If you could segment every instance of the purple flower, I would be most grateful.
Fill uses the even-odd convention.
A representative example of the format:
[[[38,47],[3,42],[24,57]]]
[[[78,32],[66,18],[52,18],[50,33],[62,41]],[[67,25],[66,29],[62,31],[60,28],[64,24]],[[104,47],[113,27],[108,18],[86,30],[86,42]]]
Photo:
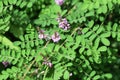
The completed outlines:
[[[64,0],[55,0],[56,4],[61,6],[64,2]]]
[[[68,24],[68,22],[66,18],[62,19],[60,16],[57,20],[59,23],[59,28],[61,28],[65,30],[68,30],[70,28],[70,24]]]
[[[59,33],[57,32],[56,32],[52,35],[51,39],[54,41],[52,42],[58,42],[60,39]]]
[[[47,36],[43,33],[46,31],[42,30],[39,30],[39,35],[37,36],[41,39],[45,39],[46,37]]]
[[[5,61],[3,62],[2,63],[6,68],[10,63]]]
[[[50,67],[51,68],[52,67],[52,63],[48,61],[45,61],[42,63]]]

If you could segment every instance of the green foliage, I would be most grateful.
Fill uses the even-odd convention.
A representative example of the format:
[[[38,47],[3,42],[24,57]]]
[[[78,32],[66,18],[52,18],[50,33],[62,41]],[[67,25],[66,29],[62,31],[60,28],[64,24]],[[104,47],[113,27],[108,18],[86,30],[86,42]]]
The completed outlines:
[[[120,11],[120,0],[65,0],[64,4],[60,6],[55,4],[54,0],[0,0],[0,62],[9,62],[9,66],[4,68],[0,72],[0,80],[5,80],[7,79],[12,80],[16,79],[25,80],[77,80],[116,80],[120,79],[119,75],[120,69],[119,70],[120,60],[119,56],[120,46],[120,17],[119,19]],[[57,21],[59,14],[64,18],[66,18],[70,24],[70,29],[66,31],[59,28],[59,24]],[[59,42],[55,43],[50,38],[54,32],[58,32],[61,38]],[[44,30],[48,37],[47,39],[39,39],[39,33],[38,26],[42,30]]]

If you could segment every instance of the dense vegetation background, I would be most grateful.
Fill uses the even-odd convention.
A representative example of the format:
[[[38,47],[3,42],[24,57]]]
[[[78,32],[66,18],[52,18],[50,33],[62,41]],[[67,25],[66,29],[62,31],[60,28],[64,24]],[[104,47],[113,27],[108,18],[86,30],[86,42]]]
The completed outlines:
[[[120,78],[120,20],[120,0],[0,0],[0,80],[58,80],[119,80]]]

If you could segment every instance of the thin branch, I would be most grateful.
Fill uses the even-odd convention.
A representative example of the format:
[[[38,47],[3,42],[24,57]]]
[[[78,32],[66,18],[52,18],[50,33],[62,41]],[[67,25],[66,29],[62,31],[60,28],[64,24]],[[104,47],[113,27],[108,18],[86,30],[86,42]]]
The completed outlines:
[[[31,68],[34,63],[35,63],[36,59],[36,57],[28,67],[22,78],[19,80],[24,80],[27,74]]]

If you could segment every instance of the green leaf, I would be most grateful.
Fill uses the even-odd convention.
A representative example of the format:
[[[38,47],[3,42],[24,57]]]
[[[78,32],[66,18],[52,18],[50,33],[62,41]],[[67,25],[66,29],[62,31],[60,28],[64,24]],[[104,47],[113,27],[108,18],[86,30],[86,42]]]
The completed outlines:
[[[86,41],[84,37],[85,36],[81,36],[81,45],[84,46],[86,45],[86,42],[84,41]]]
[[[105,4],[103,5],[107,4],[107,0],[100,0],[100,3]]]
[[[2,13],[3,8],[3,4],[1,0],[0,1],[0,13]]]
[[[66,44],[65,42],[65,46],[68,48],[69,48],[75,44],[74,42],[67,42]],[[80,43],[75,43],[78,44]]]
[[[102,12],[105,13],[107,13],[107,6],[105,5],[100,8],[102,8]],[[103,0],[105,1],[107,0]]]
[[[96,73],[96,71],[92,71],[90,74],[90,77],[93,77]]]
[[[85,65],[89,66],[90,64],[88,60],[85,60]]]
[[[97,36],[97,34],[92,34],[89,38],[89,40],[93,41]]]
[[[67,39],[67,41],[73,42],[74,41],[72,36],[68,36]]]
[[[87,37],[91,36],[93,32],[91,31],[90,31],[86,33],[85,36],[86,37]]]
[[[113,78],[112,77],[112,75],[113,74],[108,73],[104,74],[105,77],[109,79]]]
[[[111,33],[112,32],[105,32],[107,33],[103,33],[99,36],[102,37],[110,37]]]
[[[18,0],[16,3],[17,7],[18,6],[22,3],[22,0]]]
[[[24,41],[24,37],[22,36],[23,35],[19,36],[19,39],[22,41]]]
[[[100,77],[100,75],[97,75],[93,77],[93,80],[98,80]]]
[[[13,9],[13,5],[12,4],[9,8],[9,10],[12,10]]]
[[[30,42],[31,47],[34,47],[34,41],[32,39]]]
[[[31,2],[29,2],[27,6],[28,8],[32,7],[33,3]]]
[[[24,50],[21,51],[23,57],[26,57],[26,51]]]
[[[93,31],[94,31],[98,30],[99,26],[100,25],[97,25],[93,27]]]
[[[69,79],[70,76],[68,71],[67,69],[64,73],[63,78],[65,79]]]
[[[88,25],[90,28],[94,25],[94,21],[92,19],[88,24]]]
[[[67,13],[67,10],[63,10],[61,15],[63,16],[64,15]],[[61,9],[60,10],[61,12]]]
[[[89,28],[84,28],[82,31],[83,35],[84,34],[89,31]]]
[[[39,55],[36,57],[36,62],[40,62],[39,61],[43,60],[43,56]]]
[[[117,36],[117,41],[120,41],[120,33],[118,33]]]
[[[79,44],[75,44],[72,48],[72,50],[74,50],[78,48],[79,46]]]
[[[21,42],[21,48],[25,48],[25,46],[26,46],[24,42]]]
[[[24,1],[20,4],[20,8],[23,8],[27,3],[28,2]]]
[[[54,51],[58,52],[60,46],[59,45],[55,45]]]
[[[35,56],[36,53],[34,49],[32,50],[31,51],[29,54],[26,55],[32,54],[30,55]],[[41,56],[41,55],[40,54],[40,56]]]
[[[15,5],[17,1],[18,0],[13,0],[13,4]]]
[[[88,49],[87,52],[88,57],[89,56],[92,55],[91,49]]]
[[[60,66],[62,64],[59,65],[57,64],[54,66],[58,65],[56,66],[58,66],[57,68],[55,67],[54,73],[54,79],[52,80],[59,80],[61,76],[65,75],[62,73],[66,70],[62,67],[64,66]]]
[[[113,4],[111,1],[109,3],[108,1],[108,6],[109,10],[112,10]]]
[[[3,3],[6,5],[8,5],[8,0],[3,0]]]
[[[86,17],[94,16],[95,12],[93,11],[91,11],[85,14]],[[90,22],[91,26],[90,24],[89,26],[91,29],[92,25]]]
[[[76,43],[79,44],[80,44],[81,40],[81,36],[77,36],[76,39]]]
[[[36,38],[35,45],[35,46],[39,46],[39,43],[37,39]]]
[[[84,53],[85,47],[83,47],[79,49],[79,53],[82,54],[83,51]]]
[[[90,3],[88,8],[91,12],[93,10],[94,6],[94,4],[92,3]]]
[[[8,0],[9,4],[13,4],[14,0]]]
[[[100,38],[98,37],[99,38],[95,39],[94,46],[97,50],[98,47],[100,42]]]
[[[118,24],[116,23],[114,23],[113,28],[112,30],[115,31],[117,30]]]
[[[100,21],[103,22],[105,18],[101,16],[100,18],[99,16]]]
[[[97,10],[97,14],[101,14],[102,12],[102,8],[98,8]]]
[[[106,46],[102,46],[98,48],[98,51],[106,51],[107,49],[107,47]]]
[[[117,35],[117,33],[116,32],[112,32],[112,36],[114,39]]]
[[[53,80],[53,78],[51,77],[48,78],[47,76],[44,80]],[[31,79],[26,79],[28,80],[32,79],[29,77]]]
[[[99,1],[96,1],[95,5],[94,3],[94,8],[96,9],[100,7],[100,5]]]
[[[87,3],[84,3],[83,5],[82,3],[81,10],[85,11],[89,6]]]
[[[110,21],[106,27],[107,30],[110,31],[112,30],[111,27],[112,22],[111,24]]]
[[[68,63],[64,66],[69,67],[73,65],[74,64],[70,62]]]
[[[10,49],[14,49],[18,51],[19,49],[19,47],[15,46],[12,41],[9,40],[9,39],[2,35],[0,35],[0,42],[4,45],[9,47]]]
[[[100,26],[96,33],[99,34],[103,31],[103,26]]]
[[[106,38],[101,38],[101,41],[104,45],[109,46],[110,45],[110,41]]]

